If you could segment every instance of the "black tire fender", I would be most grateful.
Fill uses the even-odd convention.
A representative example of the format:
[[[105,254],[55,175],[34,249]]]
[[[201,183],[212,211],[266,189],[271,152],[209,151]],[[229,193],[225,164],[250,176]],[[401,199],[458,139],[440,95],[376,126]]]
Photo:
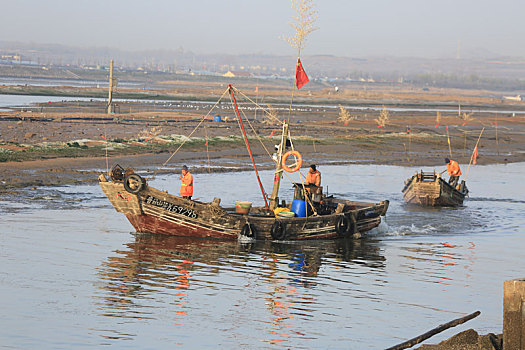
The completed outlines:
[[[136,174],[131,174],[126,177],[123,182],[125,190],[130,193],[136,194],[143,190],[145,188],[146,182],[140,175]],[[132,183],[137,184],[135,188],[135,186],[131,186],[131,181]]]
[[[246,223],[243,227],[240,234],[243,236],[251,238],[255,238],[256,236],[256,232],[255,228],[253,224]]]
[[[287,236],[286,228],[286,224],[281,221],[276,220],[272,226],[271,230],[270,232],[273,239],[278,240],[284,240]]]
[[[340,215],[336,220],[335,225],[335,229],[338,235],[341,236],[345,236],[348,231],[350,227],[350,221],[347,216],[343,215]]]

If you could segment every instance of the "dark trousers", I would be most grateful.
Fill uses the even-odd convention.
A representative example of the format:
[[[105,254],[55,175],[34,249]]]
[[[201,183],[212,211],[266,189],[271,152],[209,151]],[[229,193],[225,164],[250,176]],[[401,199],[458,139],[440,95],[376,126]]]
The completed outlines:
[[[191,200],[191,196],[182,196],[183,199],[186,199]]]
[[[449,180],[449,184],[453,186],[455,188],[457,185],[459,180],[459,176],[450,176]]]

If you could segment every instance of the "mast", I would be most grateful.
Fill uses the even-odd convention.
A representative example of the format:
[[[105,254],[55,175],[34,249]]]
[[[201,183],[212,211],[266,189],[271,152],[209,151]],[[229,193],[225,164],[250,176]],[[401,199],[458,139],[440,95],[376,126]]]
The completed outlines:
[[[280,144],[277,151],[277,161],[271,198],[270,205],[270,209],[273,210],[277,207],[279,203],[278,195],[280,187],[280,183],[282,178],[282,174],[283,170],[282,165],[282,158],[285,150],[288,137],[288,123],[285,121],[283,125],[281,140]]]
[[[261,191],[265,203],[265,207],[268,209],[269,208],[265,192],[261,181],[259,175],[251,150],[241,117],[239,112],[237,102],[233,91],[233,87],[230,83],[229,88],[229,90],[234,104],[236,113],[238,117],[239,121],[243,134],[246,145],[251,159]]]
[[[111,59],[110,63],[110,67],[109,86],[108,105],[107,114],[111,114],[112,112],[112,101],[113,83],[113,59]]]

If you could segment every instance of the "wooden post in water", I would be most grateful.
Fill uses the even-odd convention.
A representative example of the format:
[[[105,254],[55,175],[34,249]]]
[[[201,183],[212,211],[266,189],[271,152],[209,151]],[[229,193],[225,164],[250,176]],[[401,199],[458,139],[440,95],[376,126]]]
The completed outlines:
[[[107,114],[111,114],[112,112],[112,101],[113,83],[113,60],[111,60],[110,63],[110,67],[109,86],[108,105]]]
[[[520,279],[510,280],[504,282],[503,321],[503,349],[508,350],[525,350],[525,278]]]

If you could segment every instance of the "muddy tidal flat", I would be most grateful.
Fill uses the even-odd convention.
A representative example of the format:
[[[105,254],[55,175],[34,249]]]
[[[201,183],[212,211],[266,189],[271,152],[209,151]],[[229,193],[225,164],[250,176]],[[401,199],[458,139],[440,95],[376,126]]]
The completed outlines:
[[[177,170],[184,163],[193,163],[195,172],[244,170],[250,163],[233,109],[226,102],[212,110],[215,101],[198,101],[204,97],[196,93],[187,100],[153,102],[130,100],[119,101],[119,112],[107,116],[102,99],[51,98],[47,103],[40,95],[32,104],[30,95],[21,103],[16,95],[0,95],[4,100],[4,110],[0,112],[0,192],[27,186],[74,184],[95,181],[97,173],[117,163],[123,166],[159,172]],[[465,96],[441,93],[373,92],[355,94],[342,92],[338,95],[322,90],[297,97],[298,102],[290,114],[291,133],[295,148],[301,152],[306,163],[327,164],[340,163],[363,164],[386,164],[418,167],[440,164],[446,156],[467,165],[480,134],[478,164],[525,162],[525,112],[520,103],[509,104],[471,92]],[[270,90],[275,101],[271,106],[276,117],[271,118],[261,110],[241,104],[242,117],[251,122],[245,126],[257,161],[262,168],[273,168],[270,156],[282,130],[277,121],[286,119],[289,113],[283,91]],[[383,126],[379,127],[380,113],[385,110],[388,115]],[[341,107],[348,112],[348,121],[341,120]],[[464,99],[469,104],[456,106],[457,99]],[[184,141],[184,145],[175,156],[171,155]],[[217,115],[221,116],[220,122],[214,121]],[[396,98],[395,103],[385,98]]]
[[[361,201],[391,200],[389,211],[381,226],[362,239],[295,243],[285,242],[226,242],[135,234],[129,222],[111,207],[97,184],[98,175],[117,164],[146,176],[153,186],[176,194],[180,185],[177,176],[183,163],[189,166],[195,178],[195,196],[204,202],[220,196],[226,206],[239,199],[262,202],[233,109],[225,105],[204,118],[224,87],[218,85],[209,90],[164,88],[161,101],[130,100],[144,93],[130,89],[118,103],[120,109],[107,116],[102,92],[60,87],[60,97],[77,93],[79,98],[41,97],[59,88],[40,88],[39,99],[31,99],[32,87],[2,87],[4,95],[18,89],[28,93],[23,99],[0,95],[0,259],[3,270],[0,280],[2,317],[0,332],[1,345],[17,349],[37,348],[44,349],[114,346],[136,349],[150,348],[339,349],[375,349],[393,346],[451,320],[478,310],[483,314],[475,319],[424,342],[434,344],[470,327],[482,334],[502,332],[502,287],[505,280],[523,277],[522,263],[525,192],[521,184],[525,166],[525,110],[520,103],[505,103],[480,91],[446,91],[343,89],[337,94],[323,87],[299,92],[290,120],[293,145],[304,156],[303,176],[309,164],[317,164],[329,194]],[[444,156],[459,161],[471,195],[460,208],[429,209],[405,206],[400,192],[405,180],[419,170],[445,170]],[[272,188],[274,162],[270,159],[281,129],[277,121],[241,103],[250,142],[265,188]],[[288,118],[286,91],[267,87],[267,99],[280,120]],[[479,152],[476,165],[468,166],[477,140]],[[291,186],[283,185],[282,196],[292,197]],[[348,120],[341,120],[341,107],[349,112]],[[380,113],[389,117],[379,126]]]

